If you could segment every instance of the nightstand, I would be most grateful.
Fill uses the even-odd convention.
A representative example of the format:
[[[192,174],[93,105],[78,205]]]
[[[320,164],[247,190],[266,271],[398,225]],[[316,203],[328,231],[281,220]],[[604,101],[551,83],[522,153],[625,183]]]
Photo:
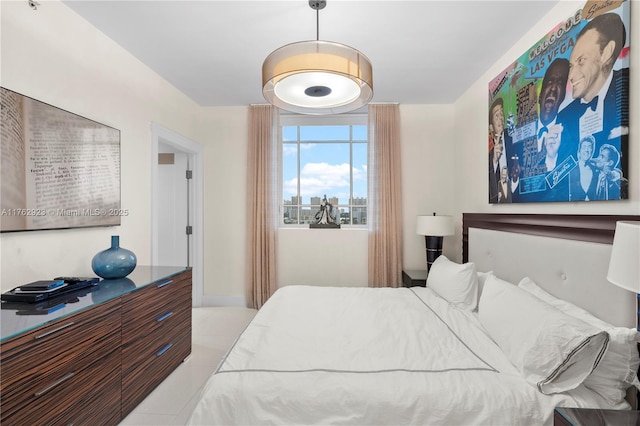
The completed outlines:
[[[427,274],[426,270],[403,270],[402,275],[403,287],[410,287],[417,286],[426,287]]]
[[[594,426],[617,425],[627,425],[631,426],[640,424],[640,411],[630,410],[609,410],[597,409],[575,408],[559,408],[554,409],[554,426]]]

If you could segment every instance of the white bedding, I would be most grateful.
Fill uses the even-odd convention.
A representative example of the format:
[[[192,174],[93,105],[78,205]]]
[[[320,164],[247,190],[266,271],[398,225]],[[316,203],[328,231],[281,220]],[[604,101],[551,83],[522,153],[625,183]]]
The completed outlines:
[[[455,308],[428,288],[339,288],[291,286],[279,289],[260,310],[223,360],[204,388],[190,421],[194,425],[314,424],[399,425],[403,424],[456,425],[551,425],[555,406],[604,407],[598,397],[582,386],[569,393],[544,395],[524,380],[493,341],[484,332],[475,313]]]

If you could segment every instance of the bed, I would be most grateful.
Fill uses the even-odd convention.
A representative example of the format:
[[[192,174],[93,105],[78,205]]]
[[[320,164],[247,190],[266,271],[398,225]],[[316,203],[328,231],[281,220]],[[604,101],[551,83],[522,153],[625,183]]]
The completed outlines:
[[[229,424],[309,424],[551,425],[555,406],[627,409],[626,390],[637,384],[638,363],[635,295],[610,285],[605,279],[615,220],[640,220],[637,216],[503,215],[463,214],[463,264],[458,264],[441,255],[431,268],[426,288],[330,288],[299,285],[280,288],[265,304],[230,349],[202,391],[189,423],[194,425]]]

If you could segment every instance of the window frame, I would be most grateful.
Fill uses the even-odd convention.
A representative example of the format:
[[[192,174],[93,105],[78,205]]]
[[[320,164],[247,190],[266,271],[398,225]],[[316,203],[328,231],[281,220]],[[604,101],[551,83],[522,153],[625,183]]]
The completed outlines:
[[[284,166],[283,159],[284,144],[283,135],[283,128],[289,126],[346,126],[369,126],[367,113],[357,113],[334,115],[324,115],[320,116],[296,114],[287,114],[281,113],[279,120],[277,132],[278,146],[278,228],[309,228],[309,223],[295,223],[297,224],[284,223],[284,181],[283,170]],[[353,220],[353,208],[365,208],[368,216],[368,180],[367,183],[367,194],[365,198],[365,204],[353,204],[353,148],[352,129],[350,129],[350,138],[349,142],[339,141],[326,141],[326,143],[349,143],[350,177],[350,195],[348,204],[341,204],[337,207],[348,207],[351,221]],[[364,224],[342,224],[340,227],[356,229],[366,229],[368,221]],[[298,170],[297,174],[298,188],[298,194],[300,194],[300,149],[298,149]],[[368,132],[367,130],[366,149],[368,162],[369,147]],[[308,205],[300,202],[296,206],[300,209]],[[299,129],[297,143],[300,144]],[[359,141],[356,143],[364,143]]]

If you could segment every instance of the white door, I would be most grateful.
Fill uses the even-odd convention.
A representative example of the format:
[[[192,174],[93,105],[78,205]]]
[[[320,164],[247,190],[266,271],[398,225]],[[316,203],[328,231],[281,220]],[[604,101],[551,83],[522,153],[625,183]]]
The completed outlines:
[[[191,180],[187,178],[189,167],[189,155],[165,144],[159,144],[158,167],[158,183],[160,191],[158,191],[158,223],[159,227],[158,242],[158,265],[165,266],[192,266],[190,256],[190,234],[188,230],[192,222],[189,217],[190,203]]]
[[[203,295],[203,254],[204,250],[203,233],[204,226],[203,207],[204,194],[203,187],[204,152],[202,145],[162,126],[152,122],[152,157],[151,178],[152,182],[151,219],[151,260],[153,265],[178,266],[191,266],[193,274],[193,306],[201,306]],[[160,153],[173,153],[173,165],[159,164]],[[192,178],[187,184],[185,163],[192,169]],[[185,228],[192,224],[193,233],[188,237]]]

